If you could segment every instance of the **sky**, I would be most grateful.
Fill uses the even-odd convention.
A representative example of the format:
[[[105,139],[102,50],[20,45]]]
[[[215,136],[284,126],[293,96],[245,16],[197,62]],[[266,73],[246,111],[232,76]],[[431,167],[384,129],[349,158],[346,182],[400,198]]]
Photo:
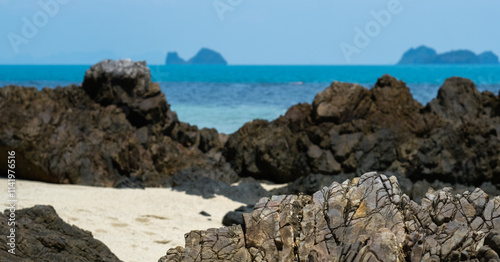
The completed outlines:
[[[476,53],[491,51],[500,56],[500,0],[473,1],[465,0],[361,0],[351,1],[329,0],[96,0],[0,0],[0,64],[93,64],[103,59],[130,58],[134,60],[145,60],[150,64],[164,64],[167,51],[176,51],[183,59],[189,59],[202,47],[210,48],[221,53],[230,64],[237,65],[384,65],[397,63],[403,53],[410,48],[424,45],[434,48],[438,53],[460,49],[468,49]]]

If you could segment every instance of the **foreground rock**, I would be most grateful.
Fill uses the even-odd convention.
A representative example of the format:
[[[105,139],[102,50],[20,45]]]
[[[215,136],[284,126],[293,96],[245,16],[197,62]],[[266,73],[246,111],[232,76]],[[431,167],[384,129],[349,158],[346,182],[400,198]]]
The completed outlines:
[[[217,131],[210,129],[202,129],[180,122],[168,104],[157,83],[152,84],[149,69],[144,62],[134,62],[126,60],[114,61],[106,60],[91,67],[86,73],[82,86],[70,86],[62,88],[37,90],[33,88],[9,86],[0,89],[0,156],[10,150],[16,150],[17,162],[16,173],[18,178],[58,183],[67,183],[98,186],[133,187],[152,186],[171,186],[171,176],[185,170],[196,170],[197,173],[218,181],[233,183],[238,180],[238,176],[220,157],[221,144]],[[0,171],[5,174],[6,165],[2,165]]]
[[[396,178],[374,173],[369,173],[341,184],[336,182],[311,196],[305,195],[285,195],[262,199],[251,214],[244,215],[245,226],[234,226],[204,231],[196,231],[186,234],[186,248],[178,247],[170,250],[158,261],[369,261],[499,261],[500,248],[499,244],[500,214],[500,197],[491,198],[480,189],[457,195],[451,194],[448,188],[436,191],[429,190],[420,205],[410,200],[408,196],[402,193]]]
[[[35,207],[16,211],[15,231],[16,239],[15,254],[8,252],[9,247],[4,242],[0,247],[0,260],[14,262],[19,261],[121,261],[101,242],[93,238],[91,233],[68,224],[61,220],[55,211],[51,206],[35,206]],[[7,224],[10,212],[8,210],[4,213],[0,213],[0,236],[4,241],[10,233],[11,227]]]
[[[449,183],[479,186],[487,180],[495,185],[500,184],[500,97],[490,92],[479,92],[470,80],[455,77],[447,80],[440,89],[437,97],[424,107],[414,99],[405,83],[386,75],[379,79],[373,88],[369,90],[359,85],[335,82],[328,88],[316,96],[312,104],[299,104],[290,108],[285,115],[273,121],[257,120],[248,123],[229,137],[224,149],[226,159],[240,175],[267,179],[277,182],[290,182],[300,177],[318,173],[327,175],[346,174],[360,175],[371,170],[395,172],[413,181],[426,180],[431,181],[438,180]]]

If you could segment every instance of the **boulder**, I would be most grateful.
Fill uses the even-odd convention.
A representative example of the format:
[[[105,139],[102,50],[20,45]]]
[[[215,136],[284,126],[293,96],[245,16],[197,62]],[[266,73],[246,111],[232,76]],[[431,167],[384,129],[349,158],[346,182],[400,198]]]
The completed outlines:
[[[410,200],[408,196],[402,193],[396,178],[372,172],[342,183],[335,182],[310,196],[301,194],[276,196],[261,199],[250,214],[244,214],[244,224],[240,225],[204,231],[193,231],[186,235],[186,246],[170,249],[159,261],[232,261],[237,257],[239,261],[490,261],[499,257],[500,197],[490,197],[480,189],[469,191],[454,195],[449,188],[428,191],[420,204]]]
[[[415,182],[425,179],[432,183],[436,180],[453,184],[460,183],[466,186],[478,186],[487,181],[500,186],[500,116],[499,111],[500,97],[488,92],[480,93],[470,80],[456,77],[447,79],[440,89],[437,97],[424,107],[414,99],[405,83],[385,74],[378,80],[373,88],[368,89],[356,84],[335,82],[323,91],[317,94],[312,104],[299,104],[290,108],[286,114],[273,121],[256,120],[248,123],[231,135],[224,147],[224,157],[240,175],[266,179],[276,182],[292,182],[302,176],[313,174],[331,175],[344,174],[360,175],[370,171],[394,172]]]
[[[81,229],[75,226],[65,223],[57,214],[53,207],[49,206],[36,206],[31,208],[16,210],[15,230],[16,244],[13,254],[7,250],[11,249],[4,242],[0,247],[0,260],[13,262],[20,261],[117,261],[121,261],[101,242],[95,239],[90,232]],[[11,212],[6,209],[5,213],[0,213],[0,236],[4,241],[10,233],[11,228],[7,223]]]
[[[53,89],[45,88],[40,91],[33,88],[10,86],[0,88],[0,156],[5,155],[8,150],[15,150],[17,159],[16,176],[20,178],[56,183],[64,183],[116,187],[170,186],[168,178],[184,170],[203,170],[225,177],[237,177],[233,170],[220,158],[221,144],[216,130],[200,130],[196,127],[179,121],[175,113],[171,110],[157,83],[152,83],[149,70],[145,63],[125,60],[114,61],[104,60],[87,70],[82,86],[75,85]],[[0,166],[1,174],[6,174],[5,166]]]
[[[177,115],[170,110],[164,95],[161,91],[158,83],[153,83],[151,80],[150,71],[145,62],[135,62],[128,60],[103,60],[103,61],[90,67],[86,72],[84,80],[82,84],[82,88],[90,97],[94,101],[104,106],[114,105],[123,110],[129,121],[133,126],[139,128],[149,124],[155,124],[163,122],[170,123],[177,121]]]

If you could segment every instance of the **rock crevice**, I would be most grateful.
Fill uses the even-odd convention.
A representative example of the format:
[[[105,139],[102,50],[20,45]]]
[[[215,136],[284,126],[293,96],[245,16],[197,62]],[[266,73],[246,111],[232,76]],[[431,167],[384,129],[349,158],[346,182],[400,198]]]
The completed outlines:
[[[500,226],[500,197],[491,198],[480,189],[456,195],[451,194],[449,187],[435,191],[430,188],[420,205],[401,192],[397,178],[372,172],[342,183],[335,182],[312,195],[284,195],[261,199],[252,213],[244,215],[244,225],[235,226],[205,231],[194,231],[186,235],[186,247],[171,249],[159,261],[231,261],[239,253],[239,261],[488,261],[499,256],[500,248],[496,243]],[[219,242],[229,241],[239,245],[226,245],[227,249],[215,249],[209,243],[216,235]],[[192,234],[204,236],[192,241]],[[233,232],[224,236],[223,232]]]

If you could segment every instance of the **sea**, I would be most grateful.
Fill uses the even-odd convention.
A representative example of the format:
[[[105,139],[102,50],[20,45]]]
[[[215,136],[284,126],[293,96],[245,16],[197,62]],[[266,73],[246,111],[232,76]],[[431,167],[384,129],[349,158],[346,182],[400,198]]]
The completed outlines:
[[[499,95],[500,87],[500,65],[425,65],[357,66],[260,66],[174,65],[152,66],[150,68],[153,81],[159,82],[168,102],[177,114],[180,120],[202,128],[214,128],[223,133],[229,134],[235,132],[247,122],[256,119],[272,120],[284,114],[288,108],[298,103],[311,103],[317,93],[323,90],[335,81],[358,83],[370,89],[382,75],[389,74],[405,82],[410,89],[414,98],[424,105],[436,97],[439,88],[447,78],[454,76],[464,77],[473,80],[480,91],[487,90]],[[16,85],[34,87],[38,89],[79,84],[83,81],[85,72],[91,65],[0,65],[0,87],[8,85]]]

